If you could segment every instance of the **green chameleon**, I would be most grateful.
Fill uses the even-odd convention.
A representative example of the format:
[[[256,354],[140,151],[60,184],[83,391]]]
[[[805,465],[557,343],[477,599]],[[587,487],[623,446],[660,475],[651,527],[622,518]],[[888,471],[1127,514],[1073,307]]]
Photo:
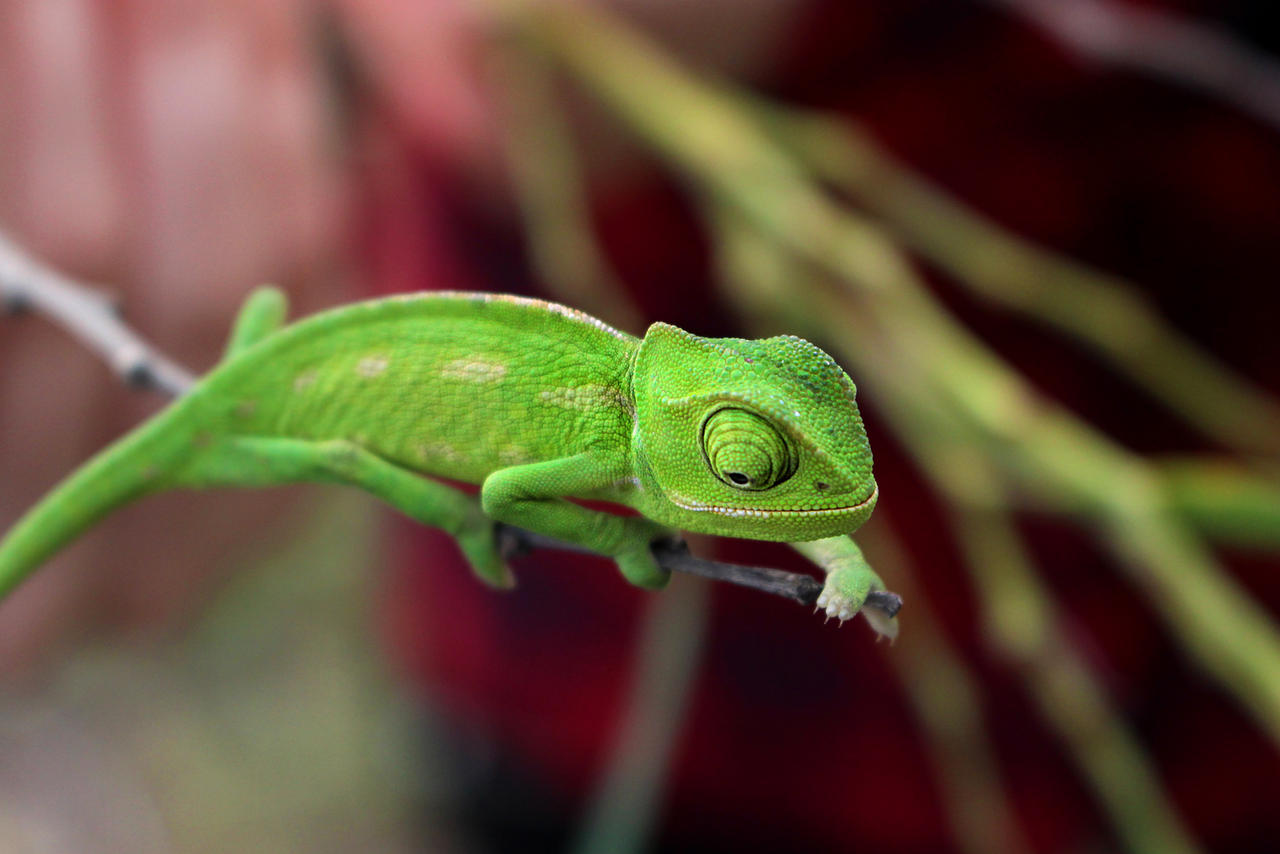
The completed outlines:
[[[851,380],[824,351],[792,335],[760,340],[703,338],[658,322],[639,340],[575,309],[534,299],[481,293],[427,292],[353,304],[282,328],[287,306],[281,292],[265,287],[250,297],[235,324],[225,360],[179,400],[77,470],[16,524],[0,544],[0,595],[6,594],[50,555],[113,508],[148,494],[173,488],[262,487],[305,481],[359,486],[412,518],[452,534],[480,580],[503,589],[515,583],[494,536],[499,521],[582,546],[612,558],[629,582],[653,590],[669,580],[650,545],[678,537],[677,530],[790,543],[827,572],[818,606],[841,621],[858,614],[870,592],[885,588],[848,535],[868,518],[878,498],[871,457]],[[638,517],[587,509],[569,498],[604,500],[636,509]],[[879,633],[893,636],[897,624],[890,615],[869,606],[862,611]],[[478,498],[426,476],[482,484]]]

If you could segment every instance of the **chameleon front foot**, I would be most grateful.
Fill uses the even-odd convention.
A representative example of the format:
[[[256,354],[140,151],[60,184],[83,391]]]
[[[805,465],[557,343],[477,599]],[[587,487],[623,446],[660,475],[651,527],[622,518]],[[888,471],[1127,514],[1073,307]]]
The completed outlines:
[[[901,605],[901,598],[885,591],[879,578],[875,573],[861,567],[849,566],[836,569],[829,573],[814,610],[824,610],[827,619],[836,618],[842,623],[861,613],[878,635],[894,639],[898,631],[896,615]]]
[[[843,622],[861,613],[878,634],[893,639],[898,631],[896,616],[901,606],[901,598],[885,590],[885,585],[867,561],[855,542],[846,535],[816,541],[792,543],[794,547],[826,572],[825,582],[816,602],[817,609],[824,610],[828,619],[834,617]]]
[[[843,622],[854,617],[862,607],[876,580],[874,575],[855,567],[842,567],[829,573],[816,603],[816,608],[825,611],[828,618],[835,618]]]

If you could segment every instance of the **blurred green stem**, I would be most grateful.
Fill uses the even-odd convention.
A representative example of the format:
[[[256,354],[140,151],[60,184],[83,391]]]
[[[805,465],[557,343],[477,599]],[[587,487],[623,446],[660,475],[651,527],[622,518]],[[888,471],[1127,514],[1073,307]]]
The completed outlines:
[[[609,765],[587,809],[579,836],[572,850],[580,854],[637,854],[645,850],[655,827],[671,759],[686,713],[690,694],[702,656],[702,647],[709,615],[709,582],[695,578],[679,578],[661,595],[650,598],[632,668],[633,675],[617,741],[610,753]]]
[[[1171,506],[1203,535],[1218,542],[1246,548],[1280,552],[1280,487],[1274,481],[1257,476],[1237,463],[1227,460],[1186,458],[1161,462],[1162,476]]]
[[[1036,576],[1008,513],[1002,509],[976,510],[971,504],[954,515],[954,527],[978,587],[997,648],[1021,671],[1040,709],[1066,743],[1130,851],[1146,854],[1189,854],[1200,850],[1186,831],[1163,792],[1155,769],[1079,653],[1067,640],[1048,594]]]
[[[983,722],[983,696],[979,682],[944,633],[925,596],[914,583],[905,551],[884,523],[873,523],[859,531],[859,539],[880,569],[894,579],[894,586],[909,606],[907,627],[887,655],[908,695],[931,747],[929,754],[935,764],[952,829],[965,854],[1026,854],[1030,849],[1018,827],[1001,781],[998,765]]]

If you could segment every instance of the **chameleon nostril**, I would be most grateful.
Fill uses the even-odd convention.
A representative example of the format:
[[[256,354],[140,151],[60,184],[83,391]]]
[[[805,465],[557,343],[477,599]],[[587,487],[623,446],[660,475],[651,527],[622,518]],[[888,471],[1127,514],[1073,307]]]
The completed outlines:
[[[824,482],[818,481],[814,483],[814,488],[817,490],[825,490],[829,488],[829,485]]]

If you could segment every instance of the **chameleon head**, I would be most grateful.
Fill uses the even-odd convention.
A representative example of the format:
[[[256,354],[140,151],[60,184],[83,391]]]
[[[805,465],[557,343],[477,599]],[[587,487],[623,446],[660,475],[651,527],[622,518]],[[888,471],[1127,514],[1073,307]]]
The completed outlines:
[[[807,541],[852,532],[870,515],[879,494],[872,474],[872,455],[856,403],[854,383],[827,353],[794,335],[758,340],[702,338],[661,322],[650,327],[639,348],[634,377],[637,420],[633,441],[636,466],[644,488],[644,513],[659,521],[689,531],[764,540]]]

